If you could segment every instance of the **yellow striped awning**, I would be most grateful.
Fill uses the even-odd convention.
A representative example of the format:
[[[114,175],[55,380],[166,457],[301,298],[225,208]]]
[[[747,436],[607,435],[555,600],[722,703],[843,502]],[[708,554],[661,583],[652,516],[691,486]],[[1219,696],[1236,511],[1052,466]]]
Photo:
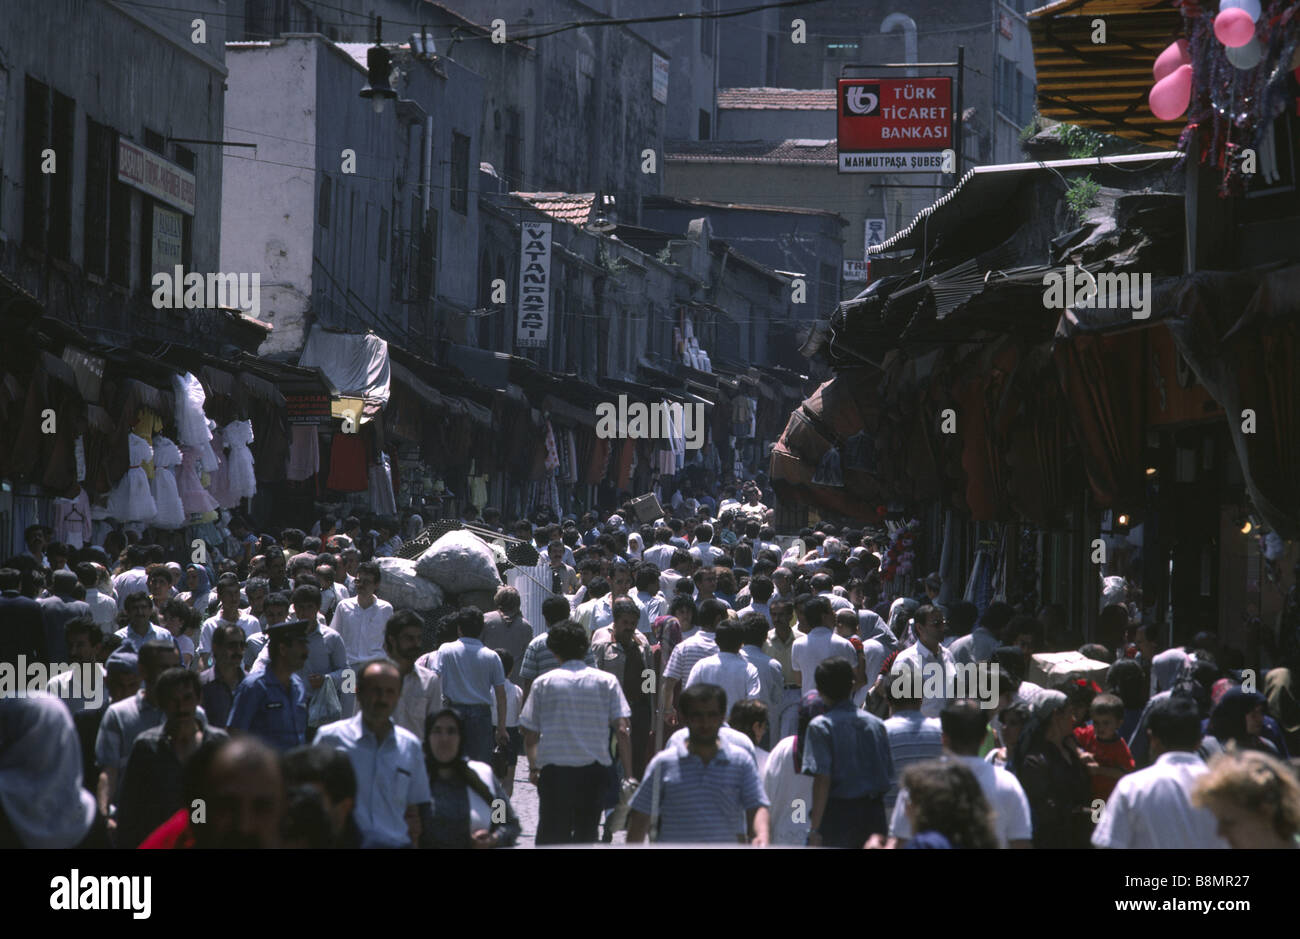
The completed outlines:
[[[1175,143],[1185,127],[1185,121],[1160,121],[1149,111],[1148,96],[1153,83],[1152,66],[1159,53],[1183,35],[1183,19],[1171,0],[1058,0],[1028,13],[1037,77],[1038,113],[1054,120],[1084,126],[1143,143],[1165,145]],[[1104,20],[1105,43],[1094,43],[1095,20]]]

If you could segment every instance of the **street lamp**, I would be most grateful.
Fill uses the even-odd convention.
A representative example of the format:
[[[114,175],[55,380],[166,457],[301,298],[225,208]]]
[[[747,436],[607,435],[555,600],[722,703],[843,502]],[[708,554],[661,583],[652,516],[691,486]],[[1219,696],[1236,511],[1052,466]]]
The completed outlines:
[[[382,17],[376,17],[376,44],[367,50],[368,84],[360,91],[360,96],[371,100],[373,109],[376,114],[382,114],[386,100],[396,98],[397,94],[389,80],[392,65],[391,54],[381,45],[382,25]]]
[[[594,200],[592,216],[583,228],[590,233],[603,234],[616,230],[617,224],[606,212],[606,204],[612,205],[614,201],[614,196],[607,196],[602,192],[598,192]]]

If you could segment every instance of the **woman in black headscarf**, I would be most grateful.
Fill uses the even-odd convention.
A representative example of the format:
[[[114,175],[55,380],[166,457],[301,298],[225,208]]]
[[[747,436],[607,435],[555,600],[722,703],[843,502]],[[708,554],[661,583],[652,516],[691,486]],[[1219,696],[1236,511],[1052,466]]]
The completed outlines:
[[[420,848],[489,848],[513,845],[520,832],[520,825],[508,798],[488,764],[466,759],[464,755],[465,728],[463,718],[453,709],[444,709],[429,717],[425,724],[424,748],[432,802],[421,808]]]
[[[1065,694],[1058,691],[1046,691],[1039,695],[1027,724],[1013,752],[1011,769],[1019,779],[1030,804],[1033,828],[1033,847],[1038,848],[1088,848],[1092,825],[1090,776],[1074,745],[1073,728]]]
[[[1105,688],[1108,693],[1118,696],[1124,704],[1124,716],[1119,728],[1119,736],[1132,746],[1132,737],[1139,724],[1143,710],[1147,703],[1150,689],[1150,678],[1137,661],[1132,659],[1121,659],[1110,667],[1106,675]]]

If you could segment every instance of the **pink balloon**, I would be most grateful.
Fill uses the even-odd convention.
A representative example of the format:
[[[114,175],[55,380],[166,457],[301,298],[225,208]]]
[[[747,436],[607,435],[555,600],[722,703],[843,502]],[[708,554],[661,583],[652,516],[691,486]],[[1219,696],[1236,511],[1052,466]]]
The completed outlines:
[[[1189,105],[1192,85],[1192,66],[1184,64],[1155,84],[1149,95],[1149,102],[1152,113],[1162,121],[1171,121],[1177,119],[1186,111]]]
[[[1159,82],[1181,65],[1190,64],[1191,60],[1187,40],[1181,38],[1167,47],[1155,61],[1153,69],[1154,81]]]
[[[1247,12],[1240,8],[1228,8],[1220,11],[1214,19],[1214,29],[1216,37],[1227,47],[1234,48],[1247,44],[1255,35],[1255,23]]]

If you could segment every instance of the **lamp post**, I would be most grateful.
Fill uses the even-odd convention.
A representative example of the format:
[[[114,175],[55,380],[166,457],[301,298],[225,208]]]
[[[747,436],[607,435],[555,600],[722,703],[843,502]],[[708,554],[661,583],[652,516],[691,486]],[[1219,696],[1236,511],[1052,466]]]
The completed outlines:
[[[396,92],[393,88],[389,79],[391,68],[391,54],[381,45],[382,29],[382,17],[376,17],[376,44],[367,50],[367,60],[368,82],[360,92],[360,96],[371,100],[375,114],[382,114],[386,100],[396,98]]]

